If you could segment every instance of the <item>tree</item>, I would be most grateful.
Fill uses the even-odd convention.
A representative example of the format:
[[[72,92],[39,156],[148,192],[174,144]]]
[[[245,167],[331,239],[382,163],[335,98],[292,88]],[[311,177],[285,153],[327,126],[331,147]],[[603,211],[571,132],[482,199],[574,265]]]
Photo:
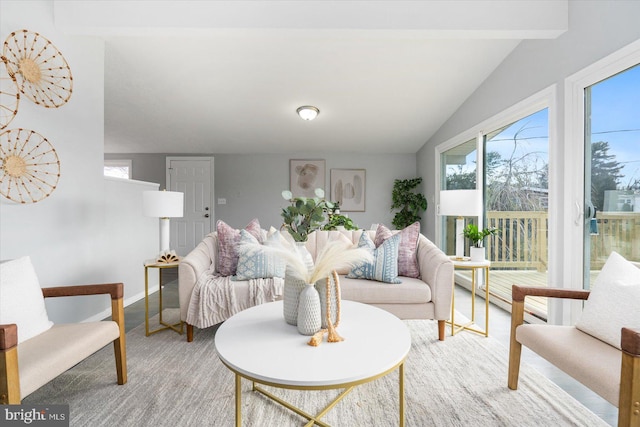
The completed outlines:
[[[609,153],[609,143],[604,141],[600,141],[591,143],[591,201],[596,209],[601,210],[604,208],[604,197],[605,191],[618,189],[619,181],[622,176],[621,171],[623,167],[619,162],[615,160],[615,155]]]

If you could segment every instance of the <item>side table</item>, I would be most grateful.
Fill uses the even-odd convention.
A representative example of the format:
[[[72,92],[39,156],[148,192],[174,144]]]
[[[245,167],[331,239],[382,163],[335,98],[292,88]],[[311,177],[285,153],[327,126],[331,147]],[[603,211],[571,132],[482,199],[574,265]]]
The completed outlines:
[[[452,258],[454,269],[463,270],[471,270],[471,285],[472,289],[471,304],[471,317],[470,321],[464,324],[459,324],[455,323],[455,278],[453,284],[451,315],[451,336],[462,330],[468,330],[488,337],[489,333],[489,272],[491,264],[489,260],[480,261],[460,260]],[[485,295],[485,327],[484,331],[470,326],[475,323],[475,300],[477,283],[476,276],[476,270],[484,270],[484,278],[486,294]]]
[[[153,334],[167,329],[171,329],[182,335],[183,331],[183,321],[171,325],[163,320],[163,311],[162,276],[163,270],[178,267],[179,262],[167,263],[158,263],[154,261],[145,262],[144,266],[145,270],[145,332],[147,337]],[[158,269],[159,279],[158,278],[159,286],[159,323],[162,326],[154,330],[150,331],[149,326],[149,294],[148,277],[149,269]]]

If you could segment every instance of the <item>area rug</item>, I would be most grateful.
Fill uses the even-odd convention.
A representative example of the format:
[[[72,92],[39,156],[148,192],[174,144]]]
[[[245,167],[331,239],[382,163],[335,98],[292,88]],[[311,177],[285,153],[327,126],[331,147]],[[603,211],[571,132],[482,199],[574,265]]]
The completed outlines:
[[[235,424],[234,375],[218,360],[214,347],[215,327],[196,331],[194,341],[188,344],[185,337],[168,330],[145,338],[143,325],[127,332],[128,384],[121,386],[116,385],[113,351],[110,345],[24,399],[27,404],[70,404],[70,426],[173,426],[231,426]],[[437,340],[437,325],[434,321],[413,320],[405,321],[412,334],[412,347],[405,365],[406,426],[519,426],[608,426],[605,422],[531,367],[522,364],[518,391],[507,389],[508,350],[495,340],[470,333],[459,333],[441,342]],[[398,379],[397,371],[375,381],[359,386],[321,420],[333,426],[398,426]],[[300,426],[306,424],[304,419],[251,390],[251,383],[243,380],[243,425],[266,427]],[[336,395],[336,391],[295,391],[268,389],[297,406],[314,413],[323,407]],[[309,369],[324,369],[318,365]]]

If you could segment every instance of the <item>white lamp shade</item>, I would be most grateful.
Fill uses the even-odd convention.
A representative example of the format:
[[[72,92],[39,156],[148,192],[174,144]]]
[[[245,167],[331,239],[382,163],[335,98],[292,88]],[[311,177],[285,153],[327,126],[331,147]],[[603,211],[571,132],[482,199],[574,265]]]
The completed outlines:
[[[171,191],[143,191],[143,213],[145,216],[161,218],[176,217],[183,217],[184,213],[184,193]]]
[[[478,190],[442,190],[440,194],[439,215],[444,216],[452,216],[461,217],[480,216],[482,213],[481,198],[481,192]]]

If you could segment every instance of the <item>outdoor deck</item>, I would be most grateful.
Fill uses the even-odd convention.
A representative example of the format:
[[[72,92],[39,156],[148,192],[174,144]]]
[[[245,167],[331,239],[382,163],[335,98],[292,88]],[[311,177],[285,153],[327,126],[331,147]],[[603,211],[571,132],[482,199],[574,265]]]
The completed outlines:
[[[541,272],[534,270],[500,270],[490,269],[490,294],[492,299],[497,298],[509,304],[511,303],[511,288],[513,284],[529,286],[548,286],[547,272]],[[541,297],[528,297],[526,300],[528,309],[537,317],[547,320],[547,298]],[[471,275],[470,271],[464,270],[456,270],[456,283],[465,287],[470,288],[471,280]],[[591,283],[593,284],[599,272],[600,271],[591,271]]]
[[[512,270],[508,271],[491,269],[489,278],[490,284],[490,292],[491,298],[498,298],[509,304],[511,303],[511,288],[513,284],[532,286],[547,286],[547,273],[533,270]],[[536,316],[545,319],[547,318],[547,299],[542,297],[529,297],[527,300],[527,308],[531,310]],[[464,270],[456,270],[456,283],[465,287],[469,288],[471,283],[471,272]]]

